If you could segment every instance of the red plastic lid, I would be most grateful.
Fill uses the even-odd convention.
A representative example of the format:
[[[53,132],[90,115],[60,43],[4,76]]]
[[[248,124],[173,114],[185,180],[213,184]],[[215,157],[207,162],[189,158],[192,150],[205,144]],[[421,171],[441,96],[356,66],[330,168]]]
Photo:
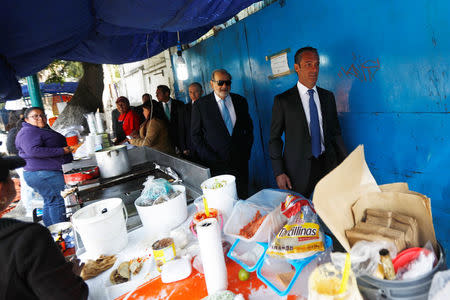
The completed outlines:
[[[413,247],[415,248],[411,248],[404,250],[397,255],[392,261],[394,266],[395,272],[397,273],[399,269],[406,266],[413,261],[423,252],[424,254],[428,254],[430,252],[427,248]]]

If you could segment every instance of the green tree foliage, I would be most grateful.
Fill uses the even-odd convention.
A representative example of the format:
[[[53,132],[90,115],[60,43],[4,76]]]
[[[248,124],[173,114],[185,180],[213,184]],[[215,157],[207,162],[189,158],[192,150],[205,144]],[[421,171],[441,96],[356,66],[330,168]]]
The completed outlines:
[[[80,79],[83,75],[83,68],[81,62],[59,60],[55,60],[42,71],[40,72],[44,72],[44,76],[48,76],[44,83],[64,83],[68,79]]]

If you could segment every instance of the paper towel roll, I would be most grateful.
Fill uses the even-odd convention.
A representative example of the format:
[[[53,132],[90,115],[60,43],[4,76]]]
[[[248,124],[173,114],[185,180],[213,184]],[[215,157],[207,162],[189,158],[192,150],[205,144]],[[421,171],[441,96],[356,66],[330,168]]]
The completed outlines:
[[[227,271],[223,252],[220,227],[216,219],[208,218],[197,224],[196,227],[199,243],[200,251],[205,277],[206,284],[209,296],[217,291],[226,290],[228,285],[227,278]]]

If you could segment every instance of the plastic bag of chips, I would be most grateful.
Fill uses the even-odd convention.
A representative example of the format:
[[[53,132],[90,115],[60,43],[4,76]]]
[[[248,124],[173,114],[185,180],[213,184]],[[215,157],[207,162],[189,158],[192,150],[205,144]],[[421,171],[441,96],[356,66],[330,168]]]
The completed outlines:
[[[266,253],[271,256],[289,259],[302,259],[313,255],[318,252],[325,251],[324,240],[324,235],[320,227],[316,213],[310,202],[306,199],[299,196],[288,195],[285,200],[281,205],[281,212],[288,218],[288,222],[284,226],[278,233]]]

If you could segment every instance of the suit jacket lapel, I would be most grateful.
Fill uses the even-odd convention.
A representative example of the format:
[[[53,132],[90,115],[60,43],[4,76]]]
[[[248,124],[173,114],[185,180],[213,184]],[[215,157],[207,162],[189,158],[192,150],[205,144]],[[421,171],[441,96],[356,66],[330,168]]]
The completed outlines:
[[[292,96],[292,97],[295,101],[296,111],[300,112],[299,113],[298,115],[301,123],[303,123],[303,127],[305,136],[310,136],[309,127],[308,123],[307,122],[306,115],[303,106],[301,98],[296,84],[291,90]]]

